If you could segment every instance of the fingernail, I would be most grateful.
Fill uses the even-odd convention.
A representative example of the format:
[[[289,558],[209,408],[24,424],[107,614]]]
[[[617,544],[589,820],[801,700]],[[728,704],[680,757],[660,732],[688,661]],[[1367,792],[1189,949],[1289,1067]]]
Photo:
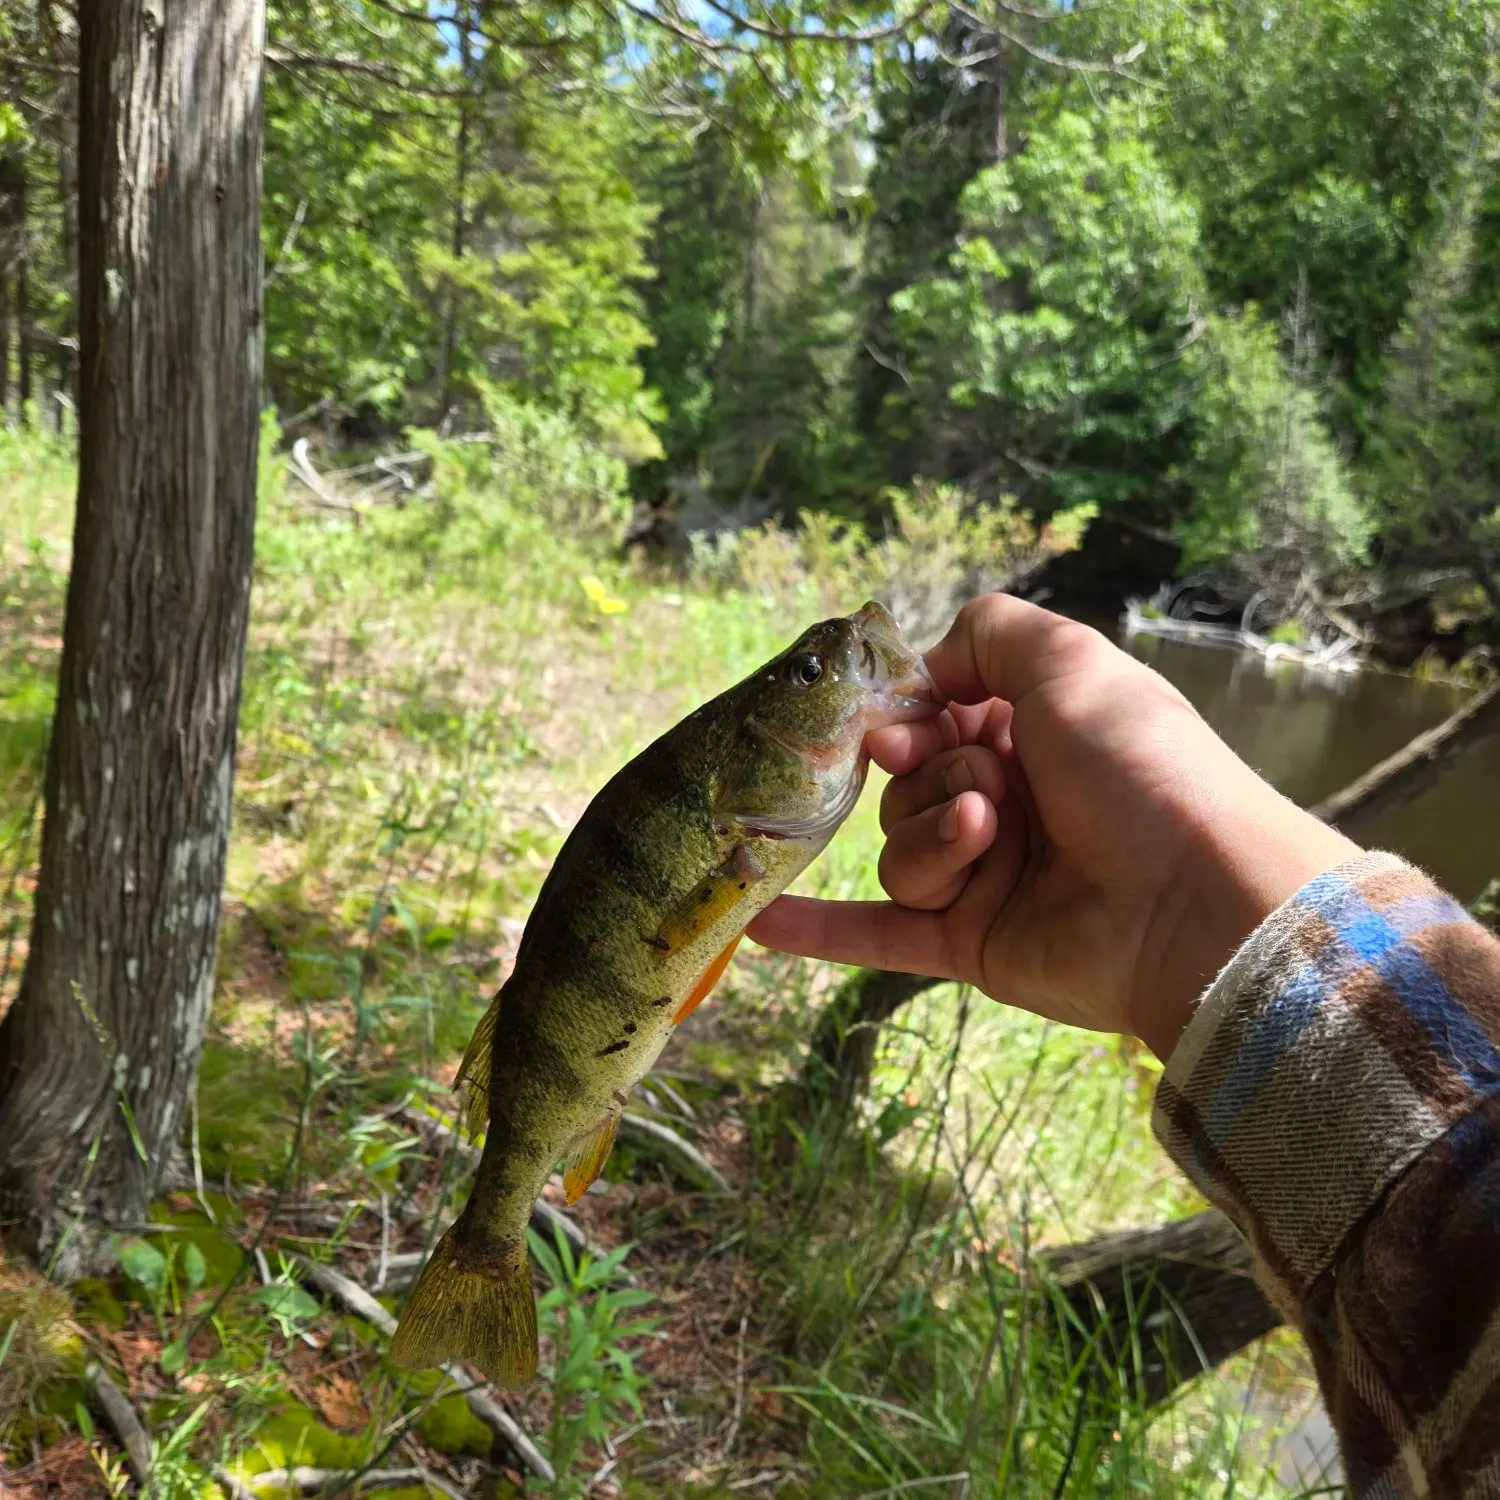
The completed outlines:
[[[937,827],[939,838],[944,842],[955,842],[959,833],[959,800],[955,797],[940,817]]]
[[[972,773],[964,758],[959,758],[949,767],[945,776],[945,787],[950,796],[957,796],[972,788],[974,784]]]

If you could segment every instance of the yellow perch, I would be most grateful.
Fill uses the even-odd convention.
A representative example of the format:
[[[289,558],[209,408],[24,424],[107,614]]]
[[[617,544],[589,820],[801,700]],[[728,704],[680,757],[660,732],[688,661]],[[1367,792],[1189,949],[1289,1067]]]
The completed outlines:
[[[389,1353],[396,1362],[418,1367],[467,1358],[502,1386],[522,1387],[535,1375],[538,1330],[524,1234],[537,1196],[560,1158],[570,1203],[599,1175],[611,1151],[627,1091],[651,1068],[675,1026],[711,991],[750,921],[820,853],[857,802],[868,766],[862,740],[871,728],[936,714],[943,701],[889,613],[874,602],[852,615],[815,624],[786,652],[676,725],[615,775],[590,804],[557,857],[526,925],[513,973],[476,1029],[458,1076],[467,1088],[470,1129],[488,1131],[469,1203],[434,1251],[405,1309]]]

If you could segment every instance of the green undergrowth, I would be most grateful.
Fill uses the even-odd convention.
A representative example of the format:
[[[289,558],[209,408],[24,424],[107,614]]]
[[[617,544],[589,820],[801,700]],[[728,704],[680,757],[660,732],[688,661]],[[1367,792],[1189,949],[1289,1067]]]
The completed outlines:
[[[490,1453],[490,1434],[436,1375],[386,1368],[374,1330],[309,1296],[287,1251],[325,1259],[379,1241],[381,1220],[420,1200],[426,1225],[447,1220],[462,1197],[466,1168],[414,1134],[400,1107],[453,1108],[445,1081],[495,986],[564,832],[608,774],[664,728],[781,648],[804,620],[861,603],[873,566],[857,552],[806,535],[786,576],[749,582],[727,564],[684,577],[581,539],[540,502],[545,454],[524,463],[431,438],[434,498],[349,519],[309,509],[272,484],[262,506],[218,987],[201,1065],[195,1148],[213,1218],[191,1194],[164,1201],[121,1267],[74,1287],[58,1316],[125,1378],[118,1338],[149,1340],[156,1439],[188,1434],[163,1460],[166,1491],[203,1494],[215,1462],[253,1473],[300,1462],[325,1467],[371,1464],[402,1422],[430,1449],[470,1462]],[[970,1497],[1279,1494],[1246,1393],[1254,1367],[1242,1363],[1147,1412],[1125,1370],[1088,1378],[1062,1351],[1040,1249],[1197,1206],[1149,1135],[1153,1065],[1125,1044],[1070,1032],[943,985],[914,1001],[883,1031],[869,1095],[849,1117],[785,1116],[775,1106],[838,972],[749,948],[661,1065],[694,1121],[659,1087],[636,1095],[687,1131],[729,1118],[747,1139],[734,1201],[692,1198],[672,1162],[627,1136],[606,1173],[635,1192],[618,1225],[663,1283],[539,1258],[548,1376],[529,1409],[543,1442],[569,1457],[552,1495],[578,1495],[616,1436],[624,1494],[727,1497],[735,1480],[775,1472],[774,1493],[825,1500],[872,1493],[952,1493],[945,1476],[967,1473]],[[12,628],[0,637],[0,844],[26,869],[64,579],[67,505],[33,486],[0,494],[0,609]],[[661,1295],[722,1263],[732,1274],[759,1357],[747,1392],[731,1377],[738,1316],[693,1292],[719,1343],[714,1366],[668,1414],[650,1371],[664,1350]],[[860,809],[798,888],[839,898],[876,895],[878,774]],[[341,1359],[360,1371],[358,1425],[335,1428],[308,1401]],[[8,1437],[14,1457],[47,1433],[75,1429],[68,1365],[35,1380],[63,1409]],[[303,1227],[279,1226],[262,1274],[244,1248],[271,1205],[309,1201],[323,1217]],[[736,1409],[732,1459],[664,1470],[679,1421],[702,1423],[703,1453],[721,1453]],[[28,887],[0,870],[0,939],[26,931]]]

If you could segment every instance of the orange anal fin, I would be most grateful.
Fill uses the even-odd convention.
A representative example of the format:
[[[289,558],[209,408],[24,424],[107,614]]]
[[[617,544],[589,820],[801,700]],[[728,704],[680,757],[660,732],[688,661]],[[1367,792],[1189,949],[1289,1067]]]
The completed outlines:
[[[708,996],[722,977],[743,936],[741,932],[728,945],[709,965],[673,1017],[673,1025],[679,1024]]]
[[[656,933],[645,940],[654,950],[658,963],[690,944],[745,899],[747,891],[764,877],[764,872],[745,846],[738,845],[722,866],[708,873],[666,918]]]
[[[566,1202],[571,1205],[580,1198],[592,1182],[599,1177],[612,1151],[620,1121],[620,1111],[613,1109],[601,1118],[597,1125],[577,1138],[570,1148],[564,1167],[564,1187]]]

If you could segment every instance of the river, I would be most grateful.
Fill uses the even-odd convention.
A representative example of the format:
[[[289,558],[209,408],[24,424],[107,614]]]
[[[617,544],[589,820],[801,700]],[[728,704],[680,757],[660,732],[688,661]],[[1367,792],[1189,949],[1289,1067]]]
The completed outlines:
[[[1453,712],[1470,690],[1375,670],[1344,674],[1314,672],[1289,662],[1269,662],[1255,654],[1139,634],[1126,641],[1121,630],[1120,642],[1178,686],[1237,752],[1291,798],[1306,806],[1338,790],[1365,770]],[[1480,746],[1428,791],[1361,831],[1361,843],[1395,851],[1426,869],[1456,896],[1469,901],[1500,874],[1500,736]]]

